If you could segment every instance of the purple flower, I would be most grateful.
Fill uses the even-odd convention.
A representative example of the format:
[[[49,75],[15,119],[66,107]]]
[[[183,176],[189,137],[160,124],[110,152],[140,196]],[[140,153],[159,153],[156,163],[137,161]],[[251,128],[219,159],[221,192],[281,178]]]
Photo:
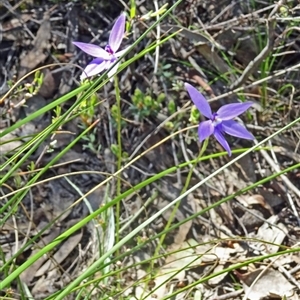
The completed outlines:
[[[254,104],[251,102],[237,103],[229,104],[222,106],[216,113],[212,113],[211,109],[207,101],[201,93],[195,88],[189,84],[185,82],[185,87],[189,94],[193,102],[202,115],[209,119],[200,123],[198,129],[198,133],[200,141],[201,142],[213,134],[216,139],[223,147],[228,153],[231,157],[231,150],[224,136],[224,133],[240,138],[252,140],[254,139],[254,136],[243,126],[238,123],[232,119],[236,117],[244,112]]]
[[[108,44],[104,49],[96,45],[88,43],[76,42],[72,43],[81,49],[81,50],[90,55],[96,57],[96,58],[91,61],[84,70],[81,76],[81,80],[98,74],[104,70],[109,69],[116,60],[126,52],[127,48],[123,50],[117,52],[123,39],[124,34],[125,30],[125,25],[126,17],[123,12],[116,21],[111,31],[109,38]],[[109,71],[108,76],[110,77],[115,74],[118,68],[119,64],[117,64]]]

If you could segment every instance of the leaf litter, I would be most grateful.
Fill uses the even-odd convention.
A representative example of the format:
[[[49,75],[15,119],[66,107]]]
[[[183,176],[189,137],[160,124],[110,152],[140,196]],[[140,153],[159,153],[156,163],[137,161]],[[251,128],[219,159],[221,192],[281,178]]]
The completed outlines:
[[[124,294],[133,299],[163,299],[168,295],[213,274],[218,275],[181,292],[173,299],[285,299],[299,299],[300,259],[297,252],[251,264],[229,272],[219,273],[231,266],[257,256],[276,253],[285,247],[297,247],[300,235],[298,219],[287,200],[289,192],[293,201],[297,204],[297,194],[278,178],[272,182],[264,184],[253,191],[236,197],[229,202],[196,217],[168,233],[164,247],[160,249],[161,258],[152,258],[158,243],[154,242],[120,263],[131,268],[122,273]],[[255,14],[238,3],[211,1],[208,8],[206,1],[194,1],[193,6],[186,2],[174,13],[181,23],[198,27],[204,34],[185,28],[184,34],[171,40],[170,44],[162,46],[162,62],[171,64],[174,80],[192,81],[199,86],[208,86],[214,95],[226,94],[227,83],[219,79],[211,84],[207,84],[224,72],[231,72],[232,68],[224,58],[221,51],[228,53],[235,67],[243,71],[259,54],[255,40],[260,29],[266,32],[259,19],[265,17],[258,10],[256,19]],[[3,65],[7,64],[9,78],[20,77],[37,66],[61,60],[87,65],[88,56],[69,55],[72,40],[78,40],[78,35],[89,42],[92,38],[90,33],[102,42],[106,41],[110,30],[108,19],[114,21],[123,8],[104,8],[103,13],[94,18],[79,4],[71,3],[65,6],[60,5],[39,13],[36,7],[25,12],[7,11],[2,39],[6,43],[13,43],[18,51],[12,52],[1,44],[0,60]],[[86,228],[70,237],[49,257],[41,258],[21,275],[21,279],[29,288],[34,299],[42,299],[62,288],[78,275],[100,255],[98,249],[100,225],[91,222]],[[22,243],[48,225],[78,198],[78,194],[65,180],[59,179],[33,187],[23,203],[27,211],[35,212],[29,220],[23,210],[17,212],[20,217],[16,222],[12,217],[1,229],[0,242],[6,258],[11,258],[19,246],[14,234],[17,229]],[[194,214],[198,213],[209,205],[273,173],[274,168],[265,157],[256,152],[247,156],[194,193],[183,200],[175,214],[174,222],[179,222]],[[102,146],[99,156],[89,151],[82,151],[82,144],[62,160],[63,165],[45,175],[46,180],[54,173],[61,174],[72,171],[107,171],[114,163],[114,156],[110,155],[111,162],[101,159],[111,146],[111,137],[107,126],[111,121],[104,106],[99,106],[97,113],[103,120],[96,132]],[[149,189],[157,189],[159,195],[141,214],[140,209],[145,200],[151,196],[151,191],[144,189],[131,198],[121,217],[125,220],[130,217],[130,211],[138,216],[124,232],[138,225],[149,215],[163,207],[179,195],[189,169],[185,170],[174,177],[168,177]],[[263,138],[282,126],[300,112],[296,94],[281,97],[271,94],[270,99],[271,103],[269,109],[252,111],[254,134]],[[133,168],[125,171],[124,176],[132,184],[142,181],[148,173],[156,173],[166,167],[174,165],[174,154],[181,153],[178,141],[170,141],[153,150]],[[168,135],[165,129],[153,134],[160,123],[154,116],[124,130],[124,150],[129,153],[138,146],[146,148]],[[27,249],[17,260],[23,262],[88,213],[87,205],[81,203],[62,215],[31,249]],[[81,71],[73,68],[48,70],[48,83],[54,86],[47,91],[41,90],[39,102],[51,101],[76,86]],[[292,129],[288,133],[273,140],[274,151],[271,156],[282,169],[298,160],[297,131]],[[120,84],[126,88],[122,96],[125,100],[134,92],[132,86],[137,85],[145,91],[152,85],[147,72],[152,63],[146,57],[120,76]],[[105,178],[98,174],[82,174],[72,177],[72,181],[84,194]],[[226,156],[199,164],[193,183],[217,169],[230,159]],[[142,234],[145,239],[163,230],[172,213],[168,211]],[[45,165],[73,136],[63,135],[53,153],[42,154],[41,148],[33,159],[40,157],[40,166]],[[106,190],[114,190],[115,186],[108,186],[87,199],[93,209],[98,208],[106,197]],[[298,61],[298,57],[285,55],[272,72],[287,68]],[[290,80],[291,71],[275,79],[272,84],[273,90],[279,90],[284,80]],[[222,105],[237,101],[234,95],[212,103],[215,112]],[[193,158],[198,151],[195,134],[194,140],[186,136],[191,145],[186,157]],[[173,97],[171,83],[164,79],[163,85],[156,83],[156,90],[168,90],[168,97]],[[154,271],[134,264],[151,258],[155,261]],[[113,90],[109,85],[101,96],[113,104],[114,98]],[[286,47],[297,50],[298,44],[295,35],[287,37]],[[195,70],[200,70],[196,75],[178,63],[180,59],[188,60]],[[112,237],[114,219],[111,211],[108,218],[110,223],[109,232],[100,234],[102,241],[104,236]],[[258,85],[257,89],[245,88],[255,99],[261,97],[262,86]],[[299,174],[297,170],[286,178],[299,188]],[[19,42],[19,34],[28,30],[34,34],[25,41]],[[25,140],[16,142],[6,149],[1,143],[1,151],[5,153],[22,144]],[[283,37],[284,24],[278,21],[276,29],[277,36]],[[176,94],[179,108],[188,101],[186,96]],[[249,84],[259,78],[257,71],[250,76],[244,73]],[[259,8],[271,13],[277,4],[273,3]],[[34,111],[36,102],[32,99],[28,103],[27,113]],[[138,8],[141,12],[154,8],[142,2]],[[222,150],[217,143],[212,142],[207,151]],[[68,128],[75,136],[78,132],[76,121]],[[93,290],[93,297],[103,297],[101,288]],[[230,74],[229,79],[232,85],[240,77],[236,74]],[[206,68],[212,71],[214,78],[206,77],[203,72]],[[106,241],[106,251],[115,242],[109,237]],[[144,29],[139,22],[135,28],[137,36]],[[280,105],[285,116],[272,109],[275,105]],[[40,130],[34,123],[30,123],[28,130]],[[124,106],[124,115],[131,117],[129,107]],[[238,141],[234,146],[248,147],[244,142]],[[106,285],[112,285],[115,278],[108,278]],[[13,118],[17,120],[21,118],[15,109]],[[99,35],[99,19],[104,31]],[[4,196],[9,192],[5,187],[1,187]],[[198,10],[205,12],[199,20]],[[163,108],[160,117],[167,113]],[[290,111],[290,103],[296,108]],[[62,14],[68,22],[63,22]],[[39,24],[32,22],[33,17]],[[295,8],[292,13],[298,14]]]

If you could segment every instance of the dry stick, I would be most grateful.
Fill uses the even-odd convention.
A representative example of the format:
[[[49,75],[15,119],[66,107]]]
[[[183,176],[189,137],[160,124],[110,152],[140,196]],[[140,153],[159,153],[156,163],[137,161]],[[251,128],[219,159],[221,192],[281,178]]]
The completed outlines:
[[[4,76],[3,83],[0,87],[0,94],[1,92],[4,88],[7,81],[7,72],[5,68],[3,67],[5,66],[2,66],[1,70]],[[3,35],[2,33],[3,31],[3,27],[0,21],[0,44],[2,41]]]
[[[235,88],[237,89],[228,92],[224,94],[220,95],[208,100],[208,102],[212,102],[229,96],[237,93],[248,88],[250,88],[260,84],[276,77],[278,77],[291,71],[299,68],[300,67],[300,63],[298,64],[277,72],[272,75],[266,77],[256,81],[246,86]]]
[[[27,242],[30,236],[31,228],[32,230],[32,225],[34,224],[33,219],[34,211],[33,207],[34,207],[33,201],[33,197],[32,190],[29,190],[30,208],[30,215],[28,215],[27,211],[23,208],[26,215],[29,221],[28,227],[26,232],[25,235],[24,240],[20,248],[21,249]],[[21,203],[22,205],[22,202]]]
[[[82,158],[79,158],[75,159],[60,163],[56,164],[52,165],[54,166],[49,167],[49,169],[59,168],[59,167],[79,162],[82,162],[83,160]],[[42,170],[42,168],[37,168],[37,169],[26,171],[20,171],[15,174],[18,175],[20,175],[18,176],[25,175],[35,173],[36,173]]]
[[[292,268],[289,272],[291,274],[295,273],[299,271],[300,271],[300,265],[295,266],[297,267]]]
[[[287,175],[280,175],[280,177],[282,180],[290,190],[292,190],[297,196],[299,200],[300,198],[300,192],[298,188],[285,176]],[[280,172],[280,169],[278,165],[276,164],[265,150],[261,149],[260,153],[261,153],[271,167],[275,172]],[[290,203],[294,213],[297,217],[299,223],[299,215],[293,203]],[[300,202],[296,199],[297,203],[300,208]],[[255,144],[258,144],[258,142],[256,139],[254,140]]]
[[[242,300],[247,300],[252,288],[259,280],[269,268],[273,265],[281,272],[285,275],[287,279],[288,279],[296,286],[300,289],[300,285],[298,281],[291,275],[291,273],[286,270],[281,264],[277,263],[277,260],[282,256],[277,256],[279,257],[273,257],[269,258],[270,262],[266,267],[266,268],[261,271],[252,283],[248,290],[245,294]],[[269,253],[262,251],[263,256],[264,255],[268,255]],[[293,248],[299,245],[299,242],[292,247]]]
[[[183,58],[187,58],[190,63],[195,70],[204,77],[205,77],[205,76],[202,70],[198,64],[197,63],[195,59],[187,52],[185,50],[182,46],[181,48],[180,50],[180,54],[181,54]]]
[[[159,61],[160,49],[159,44],[155,49],[155,61],[154,70],[154,74],[157,74]],[[156,40],[157,44],[159,43],[160,39],[161,32],[160,23],[158,23],[157,27]],[[154,4],[156,12],[159,10],[158,4],[157,0],[154,0]],[[159,18],[159,14],[157,14],[156,19],[158,22]]]
[[[267,44],[260,54],[252,61],[248,65],[238,80],[231,85],[230,88],[232,90],[236,89],[242,86],[243,84],[248,78],[257,68],[261,62],[265,59],[273,48],[274,44],[274,33],[276,22],[273,18],[273,20],[267,20],[268,32],[268,40]],[[276,164],[265,150],[261,150],[262,154],[271,167],[277,172],[281,171],[280,170],[277,164]],[[280,176],[283,181],[288,187],[290,189],[300,198],[300,192],[290,181],[284,174]],[[280,271],[283,272],[299,289],[299,284],[295,280],[283,267],[279,266]],[[278,9],[285,1],[279,1],[275,6],[271,13],[270,12],[269,19],[276,13]],[[294,213],[297,217],[299,223],[299,215],[292,200],[288,197],[289,201]],[[275,263],[276,259],[271,261],[271,262],[267,268],[259,274],[258,278],[253,283],[251,286],[253,286],[266,270],[273,264],[279,265]],[[247,297],[251,288],[250,288],[243,298],[243,299],[247,299]],[[255,143],[258,143],[255,138]],[[297,202],[297,203],[299,207],[299,202]]]
[[[171,144],[173,157],[175,165],[179,165],[178,155],[176,151],[176,146],[173,138],[171,141],[172,142]],[[180,189],[183,185],[182,183],[181,170],[178,168],[176,172],[178,185],[180,186]]]
[[[63,177],[66,176],[72,176],[86,174],[93,174],[107,176],[111,176],[112,174],[110,173],[98,171],[75,171],[77,172],[66,173],[60,174],[53,177],[48,178],[34,183],[27,186],[23,186],[23,187],[13,191],[9,193],[2,196],[0,196],[0,200],[6,199],[8,197],[12,196],[17,193],[24,190],[29,189],[33,187],[40,185],[38,184],[43,184],[51,181],[52,180],[58,179]]]
[[[273,9],[269,15],[268,17],[269,19],[273,17],[277,12],[280,7],[286,4],[286,0],[282,0],[278,1],[275,5]]]
[[[242,289],[239,290],[231,292],[218,296],[214,297],[213,300],[224,300],[236,298],[244,292],[244,290]]]
[[[236,4],[235,0],[234,2],[233,0],[232,3],[228,5],[223,9],[222,9],[218,15],[213,18],[210,22],[210,24],[216,23],[216,22],[219,18],[224,16],[226,12],[227,12],[233,9],[233,8]]]
[[[203,44],[213,44],[216,49],[225,51],[227,49],[226,48],[216,41],[212,36],[207,33],[208,34],[205,34],[199,31],[193,31],[178,25],[170,25],[166,24],[168,25],[163,25],[160,27],[164,30],[167,30],[172,33],[179,31],[178,34],[192,41],[194,40],[196,43]],[[205,32],[207,32],[206,29]]]
[[[240,22],[245,20],[249,18],[249,19],[259,15],[261,13],[263,13],[277,6],[274,4],[273,4],[269,6],[248,14],[239,16],[240,17],[235,17],[229,20],[223,22],[217,23],[219,24],[211,25],[206,27],[207,30],[218,29],[222,28],[221,29],[225,28],[225,26],[230,26],[228,25],[234,26],[235,23],[239,24]]]
[[[231,84],[230,89],[232,90],[243,85],[245,81],[249,78],[249,76],[255,72],[263,60],[267,57],[274,47],[275,39],[274,35],[276,23],[276,18],[273,17],[281,6],[287,1],[283,0],[282,0],[277,3],[276,4],[273,9],[270,13],[267,20],[268,35],[268,39],[267,44],[263,50],[261,52],[255,59],[250,62],[240,77],[237,81]]]
[[[230,89],[232,90],[242,86],[249,77],[249,76],[255,72],[261,63],[269,54],[272,50],[274,45],[274,34],[276,23],[276,19],[271,19],[273,20],[267,20],[268,35],[268,39],[267,44],[264,48],[260,53],[261,54],[257,55],[255,59],[251,61],[245,69],[242,74],[235,82],[231,84]]]
[[[0,44],[2,42],[3,36],[2,31],[3,33],[3,27],[1,23],[0,24]]]

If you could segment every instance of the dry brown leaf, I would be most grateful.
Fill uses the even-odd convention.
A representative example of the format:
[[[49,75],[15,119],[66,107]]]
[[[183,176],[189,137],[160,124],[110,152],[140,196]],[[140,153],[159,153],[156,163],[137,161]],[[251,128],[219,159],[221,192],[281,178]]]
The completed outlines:
[[[170,281],[175,279],[179,281],[183,281],[186,275],[186,271],[192,266],[198,266],[201,262],[201,256],[199,256],[191,246],[193,246],[197,244],[195,240],[190,239],[188,242],[184,242],[176,251],[167,257],[165,265],[161,269],[155,279],[155,287],[159,287],[155,292],[156,299],[161,299],[168,294],[168,289],[167,285]],[[172,247],[172,251],[174,251],[174,248],[178,247],[178,245]]]
[[[176,245],[181,245],[186,239],[188,233],[192,226],[193,222],[192,220],[189,221],[181,225],[178,229],[178,231],[174,238],[174,243],[178,244]]]
[[[247,195],[241,195],[236,197],[237,200],[246,207],[250,207],[251,205],[258,204],[269,211],[272,216],[274,213],[273,209],[272,208],[265,200],[263,196],[259,194],[256,194],[251,196]]]
[[[27,285],[30,284],[36,273],[36,272],[47,258],[46,256],[42,256],[41,258],[34,263],[27,269],[23,272],[22,272],[20,276],[21,280],[27,284]],[[31,257],[41,250],[41,248],[48,244],[53,240],[60,234],[60,230],[56,228],[54,228],[48,236],[44,237],[43,238],[38,244],[36,248],[32,253],[30,257]]]
[[[55,287],[55,282],[60,275],[58,270],[57,269],[53,269],[53,270],[48,273],[47,272],[47,277],[45,276],[43,276],[37,281],[32,290],[32,295],[34,295],[38,296],[38,299],[45,299],[50,293],[54,293],[59,288]]]
[[[71,252],[75,248],[76,248],[82,237],[82,231],[80,231],[80,232],[75,235],[74,235],[69,238],[63,243],[59,249],[53,256],[54,257],[50,259],[36,272],[35,277],[38,277],[43,275],[50,271],[54,268],[58,266]]]
[[[30,51],[21,59],[19,72],[18,77],[19,78],[23,77],[26,73],[32,70],[40,64],[44,62],[48,55],[44,52],[49,48],[49,42],[51,35],[51,27],[50,18],[49,14],[45,13],[45,15],[37,34],[33,44],[33,49]]]
[[[249,154],[240,158],[239,161],[235,163],[235,165],[237,172],[238,177],[247,182],[256,182],[256,178],[255,165],[253,162],[252,156]]]
[[[43,97],[46,99],[52,98],[54,95],[55,90],[56,92],[57,86],[57,85],[51,71],[47,69],[44,72],[44,77],[43,82],[40,88],[38,93]]]
[[[288,232],[287,228],[286,227],[283,223],[279,223],[277,224],[276,225],[278,218],[277,216],[273,216],[268,219],[268,223],[264,223],[259,229],[256,237],[270,243],[275,243],[273,244],[264,244],[263,248],[266,253],[274,253],[278,251],[280,246],[285,238]],[[275,226],[270,226],[270,224],[276,224],[275,228]]]
[[[260,188],[259,191],[259,193],[263,196],[265,200],[270,206],[274,207],[280,205],[281,205],[285,202],[284,197],[280,196],[280,194],[277,194],[266,189]]]

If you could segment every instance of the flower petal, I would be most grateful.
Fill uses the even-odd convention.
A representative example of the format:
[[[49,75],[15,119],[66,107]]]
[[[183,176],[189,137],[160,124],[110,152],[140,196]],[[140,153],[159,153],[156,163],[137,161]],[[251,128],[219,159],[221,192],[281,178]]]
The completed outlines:
[[[200,123],[198,129],[198,133],[200,141],[201,142],[210,136],[214,131],[214,127],[211,120],[207,120]]]
[[[225,105],[220,108],[217,112],[218,116],[223,120],[230,120],[236,117],[244,112],[253,105],[253,102],[246,102],[242,103],[234,103]]]
[[[103,70],[108,68],[111,63],[110,61],[107,61],[97,58],[93,60],[87,65],[82,74],[80,77],[81,80],[83,80],[88,77],[90,77],[98,74],[103,71]]]
[[[120,64],[121,63],[117,63],[107,74],[109,78],[113,79],[113,77],[116,73]]]
[[[120,57],[127,52],[127,50],[132,46],[129,46],[124,49],[115,53],[115,55],[114,53],[115,57]]]
[[[227,152],[230,157],[231,155],[231,150],[229,145],[224,136],[220,130],[220,129],[216,127],[214,133],[214,135],[217,140],[221,145]]]
[[[125,29],[125,25],[126,17],[124,13],[122,13],[118,18],[115,23],[111,31],[109,38],[109,45],[113,51],[115,53],[119,48],[124,36]]]
[[[230,135],[240,138],[252,140],[254,139],[254,136],[243,126],[237,122],[232,120],[222,121],[222,128],[224,132]]]
[[[207,101],[201,93],[195,88],[191,85],[187,83],[185,83],[185,87],[189,94],[191,99],[197,108],[201,113],[201,114],[210,119],[212,118],[212,112],[210,107]]]
[[[76,42],[72,42],[72,43],[86,53],[94,57],[101,58],[104,60],[106,60],[110,59],[110,54],[100,47],[96,45],[88,43]]]

